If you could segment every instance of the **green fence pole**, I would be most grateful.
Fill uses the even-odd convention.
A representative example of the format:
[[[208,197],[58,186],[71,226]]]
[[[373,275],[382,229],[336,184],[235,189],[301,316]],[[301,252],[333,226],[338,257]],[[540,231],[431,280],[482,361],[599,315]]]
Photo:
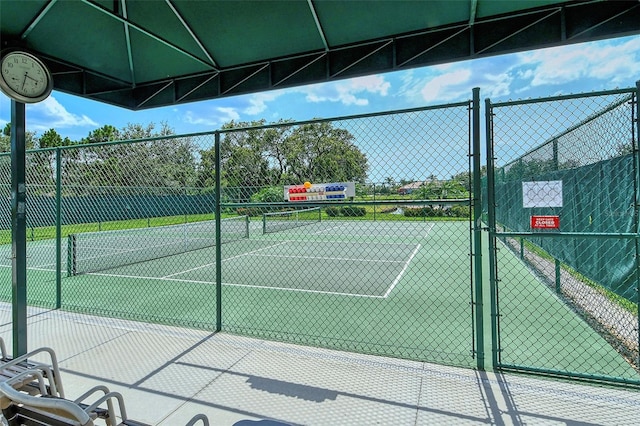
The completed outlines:
[[[56,305],[56,309],[61,309],[61,301],[62,295],[61,286],[62,274],[61,270],[62,266],[62,246],[61,248],[62,240],[62,204],[61,200],[62,192],[61,188],[62,174],[62,162],[61,157],[62,157],[60,148],[57,148],[55,152],[56,158]]]
[[[216,331],[221,331],[222,327],[222,273],[221,236],[221,208],[220,203],[221,197],[220,144],[220,133],[216,131],[215,136],[214,156],[215,154],[215,188],[214,197],[216,238]]]
[[[635,233],[638,234],[640,230],[639,194],[640,182],[640,148],[638,147],[640,136],[640,80],[636,82],[635,103],[635,112],[636,134],[632,141],[634,152],[635,184],[636,187],[634,193],[635,200],[634,205],[634,216]],[[636,323],[636,329],[638,333],[638,344],[636,349],[638,350],[638,365],[640,365],[640,241],[636,236],[635,241],[635,256],[636,278],[636,304],[637,308]]]
[[[523,260],[524,260],[525,256],[523,255],[525,254],[524,249],[524,239],[522,238],[520,238],[520,259]]]
[[[561,265],[560,260],[556,259],[555,260],[555,285],[556,293],[560,294],[561,292]]]
[[[373,208],[373,220],[376,221],[376,185],[377,184],[373,183],[373,199],[374,203]]]
[[[25,141],[26,121],[25,104],[11,99],[11,118],[12,122],[10,144],[11,142],[11,189],[12,193],[11,206],[12,232],[12,310],[13,332],[13,357],[24,355],[27,351],[27,296],[26,233],[26,154]]]
[[[486,123],[485,127],[486,137],[487,169],[487,210],[489,233],[489,271],[491,315],[492,353],[492,365],[495,369],[499,362],[500,347],[499,346],[499,322],[497,286],[497,268],[496,263],[497,249],[496,245],[495,190],[495,181],[494,177],[495,169],[494,165],[493,138],[492,128],[493,122],[492,118],[493,111],[490,99],[485,99],[485,117]]]
[[[473,168],[473,207],[474,251],[475,301],[476,343],[477,365],[478,370],[484,370],[484,320],[482,270],[482,212],[481,191],[482,187],[481,176],[481,164],[480,153],[481,149],[480,134],[480,88],[473,88],[472,113],[472,146]]]

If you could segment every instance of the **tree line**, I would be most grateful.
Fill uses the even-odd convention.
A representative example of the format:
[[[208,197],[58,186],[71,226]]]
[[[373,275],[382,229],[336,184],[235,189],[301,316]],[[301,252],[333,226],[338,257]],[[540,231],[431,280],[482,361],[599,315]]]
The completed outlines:
[[[64,138],[53,128],[39,136],[31,132],[26,135],[27,149],[64,147],[62,161],[62,181],[64,195],[81,195],[98,192],[121,191],[146,193],[180,191],[212,192],[215,185],[215,153],[212,136],[176,136],[174,131],[166,122],[157,127],[153,123],[146,125],[130,124],[120,129],[108,124],[92,131],[85,137],[77,141]],[[277,126],[265,127],[265,120],[251,122],[228,122],[222,128],[220,148],[221,183],[223,187],[237,189],[229,191],[232,201],[247,201],[254,194],[264,188],[305,182],[351,181],[362,182],[366,180],[368,168],[367,158],[356,145],[354,136],[347,130],[339,128],[328,122],[297,125],[282,119]],[[36,151],[27,156],[27,181],[41,193],[51,193],[56,174],[55,151]],[[11,127],[8,123],[0,137],[0,151],[9,151]],[[8,159],[0,164],[8,180]],[[132,143],[95,144],[129,139]]]

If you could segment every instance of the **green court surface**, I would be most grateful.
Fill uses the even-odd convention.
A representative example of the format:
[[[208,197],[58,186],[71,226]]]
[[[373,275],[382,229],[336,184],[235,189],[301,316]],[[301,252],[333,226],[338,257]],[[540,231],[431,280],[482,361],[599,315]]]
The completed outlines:
[[[474,345],[469,228],[468,222],[386,222],[326,220],[309,226],[263,235],[258,221],[251,222],[250,238],[222,245],[222,329],[229,332],[314,345],[471,367],[476,365],[472,350]],[[216,326],[216,250],[211,247],[173,256],[70,277],[63,270],[61,284],[61,309],[98,315],[214,330]],[[602,375],[637,378],[637,374],[611,346],[575,314],[507,250],[502,250],[500,259],[501,287],[500,296],[502,363],[591,373],[594,368]],[[28,242],[28,297],[31,304],[54,308],[56,301],[55,245],[50,241]],[[3,246],[0,298],[11,301],[10,246]],[[487,276],[485,272],[485,358],[490,360],[489,298]],[[63,267],[66,263],[66,244],[64,240]]]
[[[534,368],[640,380],[640,374],[599,334],[582,318],[571,309],[551,287],[543,284],[540,280],[513,252],[501,245],[498,256],[500,325],[501,363],[509,365],[525,366]]]

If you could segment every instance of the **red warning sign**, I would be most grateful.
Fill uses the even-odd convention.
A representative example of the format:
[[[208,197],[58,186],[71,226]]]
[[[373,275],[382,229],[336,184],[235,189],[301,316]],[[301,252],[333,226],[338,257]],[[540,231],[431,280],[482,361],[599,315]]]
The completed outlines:
[[[559,216],[551,216],[547,215],[543,216],[539,215],[534,215],[536,216],[531,216],[531,229],[558,229],[560,225],[560,221]]]

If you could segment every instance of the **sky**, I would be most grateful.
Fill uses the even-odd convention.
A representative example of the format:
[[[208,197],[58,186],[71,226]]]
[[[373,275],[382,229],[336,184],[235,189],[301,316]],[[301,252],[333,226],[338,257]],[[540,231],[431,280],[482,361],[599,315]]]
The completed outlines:
[[[328,118],[450,103],[471,99],[472,88],[480,87],[481,99],[489,98],[493,101],[541,97],[632,87],[640,78],[640,36],[627,37],[517,53],[350,79],[225,98],[135,112],[55,91],[42,103],[27,105],[27,130],[40,135],[52,128],[63,136],[75,141],[87,136],[91,131],[105,125],[121,128],[129,123],[144,124],[165,122],[179,134],[213,131],[230,121],[255,121],[263,119],[271,123],[285,118],[297,121],[318,118]],[[0,126],[4,126],[10,119],[10,100],[0,93]]]

